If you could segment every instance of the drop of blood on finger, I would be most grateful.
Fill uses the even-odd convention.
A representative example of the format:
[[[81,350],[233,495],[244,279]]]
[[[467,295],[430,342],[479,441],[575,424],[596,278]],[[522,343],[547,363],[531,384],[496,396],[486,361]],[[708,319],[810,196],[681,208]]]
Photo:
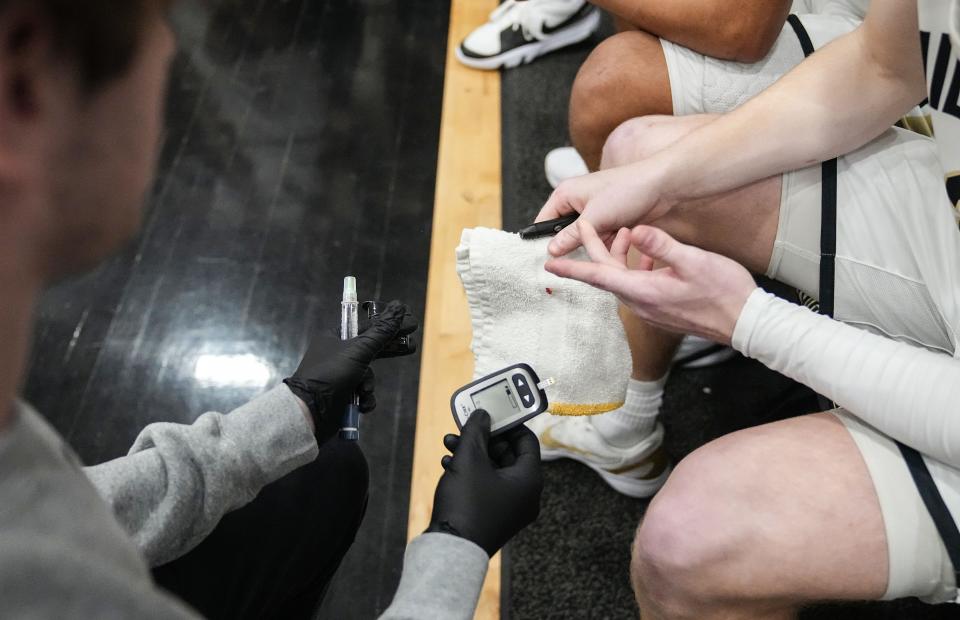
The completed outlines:
[[[553,290],[549,287],[548,286],[545,290],[548,295],[552,295],[553,294]]]

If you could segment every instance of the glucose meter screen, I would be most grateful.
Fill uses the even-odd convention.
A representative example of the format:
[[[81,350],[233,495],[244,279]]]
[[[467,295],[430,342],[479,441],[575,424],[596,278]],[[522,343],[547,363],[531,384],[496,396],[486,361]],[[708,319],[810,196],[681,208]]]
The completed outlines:
[[[510,389],[508,381],[504,379],[472,395],[472,400],[476,408],[486,410],[490,415],[493,424],[504,421],[521,411]]]

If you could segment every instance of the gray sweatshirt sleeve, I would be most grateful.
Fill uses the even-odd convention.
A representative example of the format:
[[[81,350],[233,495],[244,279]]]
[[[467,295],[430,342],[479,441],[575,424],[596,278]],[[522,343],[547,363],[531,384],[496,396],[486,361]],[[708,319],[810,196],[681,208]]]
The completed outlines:
[[[153,567],[180,557],[195,546],[213,530],[223,515],[251,501],[265,485],[314,460],[318,453],[317,443],[293,395],[286,386],[280,385],[228,414],[205,413],[190,425],[167,423],[151,424],[142,431],[127,455],[97,466],[86,468],[85,472]]]
[[[400,583],[394,599],[389,608],[380,616],[380,620],[470,620],[474,615],[487,569],[489,558],[486,552],[477,545],[462,538],[443,533],[425,533],[412,540],[407,547]]]

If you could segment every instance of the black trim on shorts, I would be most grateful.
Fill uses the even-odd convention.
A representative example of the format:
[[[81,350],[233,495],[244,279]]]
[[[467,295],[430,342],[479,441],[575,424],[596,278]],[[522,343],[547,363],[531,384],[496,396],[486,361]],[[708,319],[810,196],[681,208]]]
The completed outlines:
[[[821,168],[822,203],[821,214],[819,296],[819,309],[822,314],[833,317],[834,313],[835,272],[837,214],[837,158],[822,163]]]
[[[953,568],[956,586],[960,589],[960,531],[935,482],[921,454],[913,448],[894,440],[902,455],[919,494],[945,546]],[[819,289],[820,296],[819,313],[833,318],[834,308],[836,238],[837,185],[837,158],[822,163],[821,234],[820,278]],[[799,40],[806,57],[815,51],[804,27],[796,15],[790,14],[788,20]],[[835,405],[828,402],[828,408]],[[821,397],[822,402],[828,400]]]
[[[944,544],[954,570],[955,584],[960,584],[960,573],[957,569],[960,564],[960,532],[954,519],[943,499],[921,454],[914,449],[899,442],[896,443],[907,465],[916,487],[933,521]]]
[[[820,313],[833,318],[834,311],[836,235],[837,171],[837,158],[821,163],[821,185],[822,189],[821,204],[820,264],[819,309]],[[788,18],[788,22],[794,31],[799,41],[805,57],[810,56],[815,50],[809,35],[797,15],[791,14]]]

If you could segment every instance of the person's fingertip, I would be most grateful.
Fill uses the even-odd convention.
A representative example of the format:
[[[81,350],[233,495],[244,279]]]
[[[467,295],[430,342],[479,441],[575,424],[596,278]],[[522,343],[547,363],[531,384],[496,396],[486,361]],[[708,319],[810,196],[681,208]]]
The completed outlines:
[[[460,436],[453,434],[446,434],[443,439],[442,442],[445,448],[451,452],[455,452],[460,442]]]
[[[631,236],[634,243],[640,247],[644,247],[651,243],[655,239],[658,229],[647,225],[638,225],[631,230]]]
[[[546,204],[540,211],[535,218],[533,223],[539,223],[548,219],[546,211]]]
[[[491,418],[489,414],[486,410],[482,409],[478,409],[471,415],[471,419],[477,419],[478,423],[489,427]]]
[[[407,306],[398,300],[391,300],[388,304],[386,312],[385,312],[387,320],[397,324],[398,329],[400,323],[408,313]]]
[[[461,435],[462,439],[473,438],[477,441],[485,442],[490,433],[491,419],[488,413],[482,409],[476,409],[470,416],[464,427]]]

